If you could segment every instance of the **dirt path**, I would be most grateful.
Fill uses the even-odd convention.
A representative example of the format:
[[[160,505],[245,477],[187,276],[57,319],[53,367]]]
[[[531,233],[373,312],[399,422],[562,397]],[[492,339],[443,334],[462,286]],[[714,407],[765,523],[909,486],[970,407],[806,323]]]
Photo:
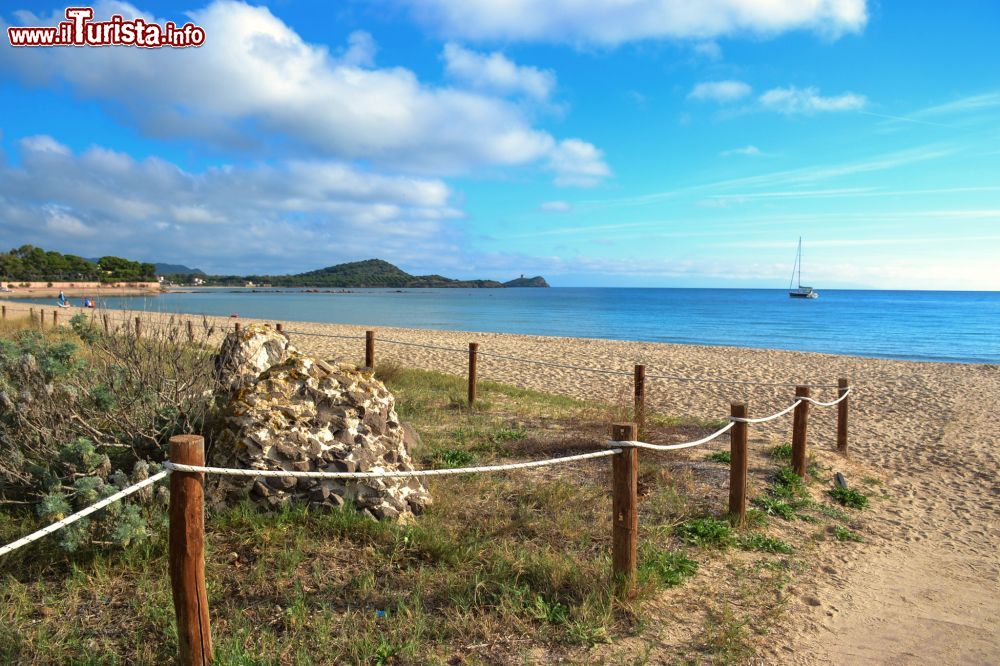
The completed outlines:
[[[848,561],[832,564],[835,573],[818,583],[822,606],[802,611],[803,621],[784,651],[795,663],[962,664],[1000,664],[1000,535],[1000,488],[998,482],[1000,444],[994,402],[982,399],[1000,389],[996,371],[972,372],[955,393],[949,416],[939,437],[928,440],[915,436],[908,447],[880,447],[870,441],[860,454],[883,467],[895,479],[887,484],[888,504],[877,511],[881,545],[869,547]]]

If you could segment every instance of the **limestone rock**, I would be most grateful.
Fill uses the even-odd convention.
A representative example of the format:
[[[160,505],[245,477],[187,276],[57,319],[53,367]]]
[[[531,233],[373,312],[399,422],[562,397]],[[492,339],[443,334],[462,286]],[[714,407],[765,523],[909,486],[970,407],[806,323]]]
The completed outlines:
[[[229,394],[221,430],[213,446],[210,461],[213,465],[264,470],[353,472],[414,469],[404,438],[404,430],[394,409],[394,397],[378,379],[350,364],[322,361],[301,354],[252,325],[238,333],[230,333],[223,346],[220,386],[238,388]],[[359,509],[380,519],[409,520],[432,501],[420,478],[344,480],[334,479],[219,477],[222,491],[248,492],[253,500],[265,506],[278,506],[293,501],[330,509],[352,500]],[[281,359],[260,373],[256,370],[272,356]]]
[[[237,391],[249,384],[253,384],[262,372],[286,359],[295,349],[290,343],[288,337],[266,326],[255,324],[243,328],[238,332],[232,332],[226,336],[215,359],[215,377],[221,393],[229,393]]]

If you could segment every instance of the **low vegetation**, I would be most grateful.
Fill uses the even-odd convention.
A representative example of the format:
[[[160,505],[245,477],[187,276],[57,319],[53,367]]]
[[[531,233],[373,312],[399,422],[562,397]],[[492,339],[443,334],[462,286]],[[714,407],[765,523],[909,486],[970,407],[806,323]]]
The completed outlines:
[[[267,513],[243,503],[208,514],[206,572],[218,663],[487,663],[523,661],[741,663],[757,655],[787,608],[778,592],[806,570],[816,539],[799,529],[803,515],[836,522],[824,527],[837,541],[856,534],[843,510],[809,499],[810,487],[787,469],[769,467],[768,490],[756,499],[743,528],[734,528],[724,516],[725,494],[718,464],[694,452],[659,454],[641,455],[638,596],[633,601],[616,597],[610,583],[611,508],[607,460],[503,474],[439,477],[429,480],[434,505],[409,526],[374,522],[350,507],[321,514],[298,506]],[[38,402],[33,423],[6,421],[0,436],[4,462],[19,454],[49,471],[37,473],[20,464],[25,480],[7,480],[0,506],[0,544],[102,495],[143,460],[152,474],[170,433],[201,429],[211,416],[211,404],[177,402],[154,380],[141,392],[136,382],[154,371],[210,374],[210,355],[199,344],[170,356],[169,335],[157,342],[112,341],[79,319],[72,327],[38,332],[24,322],[2,330],[6,393],[16,396],[21,376],[9,374],[30,354],[50,384],[72,387],[79,399],[70,403]],[[61,536],[44,539],[0,560],[0,662],[168,663],[176,652],[161,495],[120,504],[94,522],[74,545]],[[463,401],[464,378],[382,364],[376,371],[396,396],[399,415],[413,424],[421,439],[412,452],[418,467],[456,467],[543,458],[592,450],[603,442],[617,408],[486,382],[479,385],[481,399],[473,409]],[[713,423],[650,415],[647,436],[655,442],[683,432],[709,432]],[[37,426],[46,428],[47,460],[16,438]],[[104,355],[113,349],[132,368],[112,372]],[[768,521],[770,504],[789,506],[788,521]],[[71,411],[102,435],[85,436]],[[105,397],[90,397],[101,386],[109,387]]]

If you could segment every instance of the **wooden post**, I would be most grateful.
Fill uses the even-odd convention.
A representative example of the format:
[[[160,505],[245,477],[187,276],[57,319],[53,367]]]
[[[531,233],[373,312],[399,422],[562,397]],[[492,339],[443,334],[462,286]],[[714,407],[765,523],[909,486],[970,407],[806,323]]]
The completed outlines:
[[[103,326],[106,334],[109,333],[109,318],[107,314],[105,313],[106,314],[102,314]]]
[[[838,398],[844,398],[838,403],[837,438],[837,448],[838,452],[846,456],[848,452],[848,405],[849,397],[844,397],[849,388],[848,378],[840,378],[838,381]]]
[[[478,343],[474,342],[469,342],[469,349],[468,374],[468,402],[470,406],[474,404],[476,397],[477,368],[478,350]]]
[[[54,328],[58,325],[58,312],[57,310],[53,310],[52,315],[52,322]]]
[[[282,323],[276,323],[275,328],[276,326],[276,331],[279,333],[283,333],[283,327]]]
[[[38,319],[39,328],[44,328],[44,324],[45,318],[44,309],[40,309],[39,314],[39,321]]]
[[[731,447],[730,478],[729,512],[730,520],[735,526],[743,526],[746,516],[746,493],[748,462],[747,449],[748,423],[735,421],[733,427],[730,431]],[[731,410],[730,415],[735,418],[743,419],[747,418],[747,405],[743,403],[731,403]]]
[[[2,309],[2,319],[6,319],[6,306],[4,305],[2,306],[0,306],[0,309]]]
[[[368,330],[365,334],[365,365],[369,370],[373,371],[375,366],[375,331]]]
[[[141,318],[137,316],[135,318],[135,333],[137,340],[141,335]]]
[[[193,324],[191,320],[187,320],[186,325],[189,342],[194,342],[194,337]]]
[[[634,367],[634,411],[635,419],[639,432],[643,431],[645,424],[645,365],[636,364]]]
[[[241,330],[241,325],[239,322],[235,322],[234,325],[234,329],[235,333],[239,334]]]
[[[204,568],[204,521],[203,474],[174,471],[170,477],[169,531],[169,567],[178,636],[178,662],[187,666],[211,664],[213,657]],[[169,438],[170,460],[175,463],[202,466],[204,462],[204,438],[197,435],[180,435]]]
[[[638,508],[637,485],[638,468],[637,461],[637,449],[633,447],[624,447],[620,453],[613,456],[613,505],[613,574],[614,582],[624,597],[629,598],[634,597],[637,567]],[[616,441],[635,441],[637,434],[637,426],[633,422],[612,425],[612,439]]]
[[[35,322],[34,308],[29,308],[29,320],[31,325],[33,326]]]
[[[793,415],[792,462],[792,466],[795,473],[804,479],[806,475],[807,425],[810,402],[804,401],[795,408]],[[795,392],[796,399],[800,397],[810,397],[810,389],[806,386],[797,386]]]

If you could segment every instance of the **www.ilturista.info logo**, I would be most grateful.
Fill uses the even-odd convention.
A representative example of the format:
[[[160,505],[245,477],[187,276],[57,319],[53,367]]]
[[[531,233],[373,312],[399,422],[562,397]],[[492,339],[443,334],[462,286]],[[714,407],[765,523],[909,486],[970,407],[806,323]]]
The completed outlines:
[[[90,7],[70,7],[65,10],[66,20],[53,27],[32,26],[8,27],[7,31],[10,44],[15,47],[90,46],[135,46],[145,48],[156,48],[169,47],[174,48],[197,47],[204,43],[206,36],[204,29],[189,22],[180,27],[173,22],[166,22],[163,26],[138,18],[125,20],[121,15],[112,15],[109,21],[92,21],[95,11]]]

